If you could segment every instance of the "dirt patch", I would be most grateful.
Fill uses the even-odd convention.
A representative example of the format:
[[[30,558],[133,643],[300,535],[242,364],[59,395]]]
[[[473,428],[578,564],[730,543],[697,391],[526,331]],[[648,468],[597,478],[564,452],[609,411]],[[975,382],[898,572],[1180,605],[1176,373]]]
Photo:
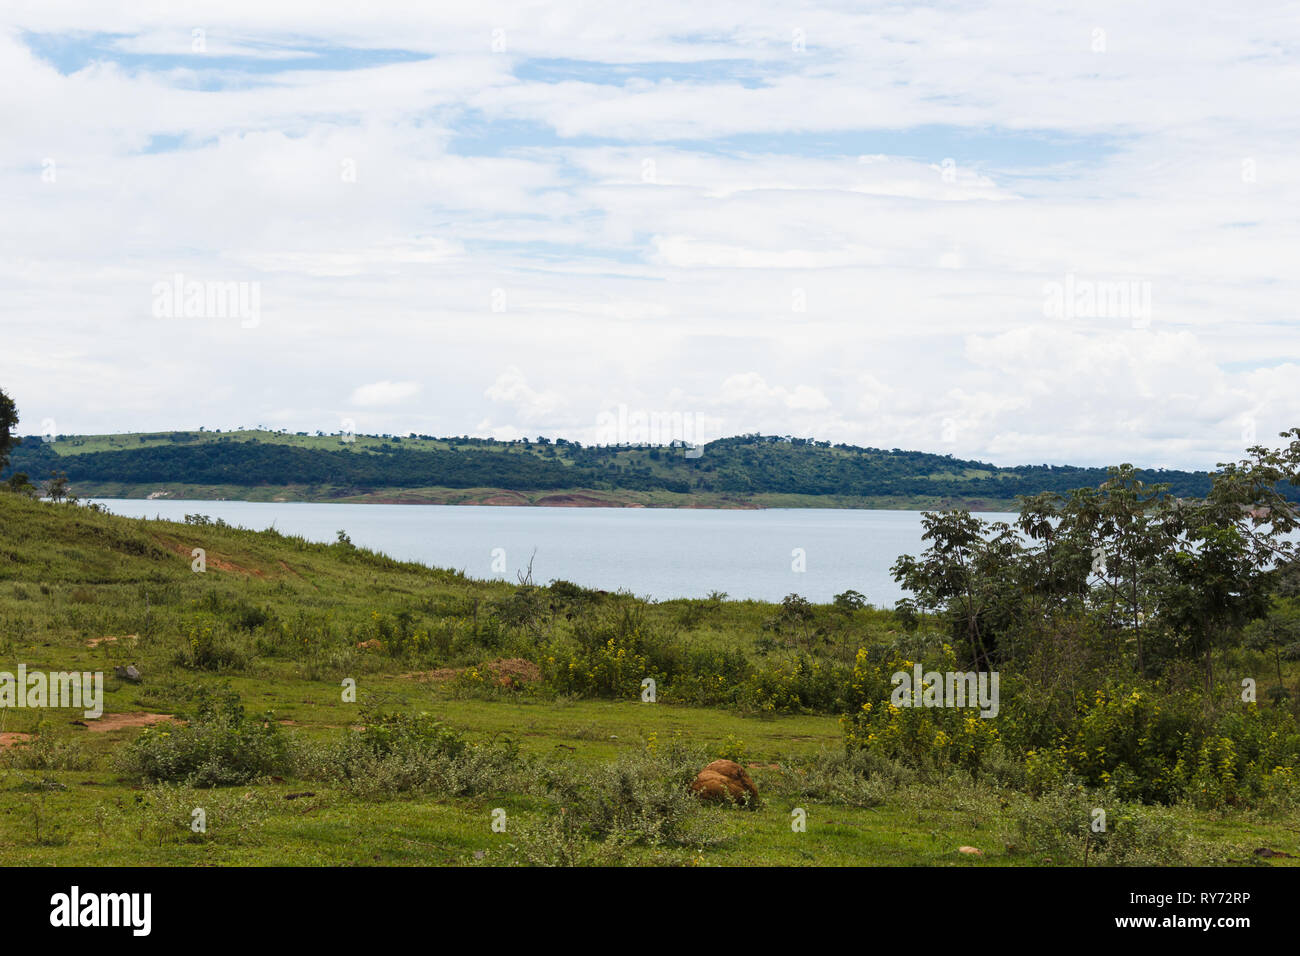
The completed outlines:
[[[500,659],[479,665],[477,669],[488,676],[497,686],[510,687],[535,682],[541,679],[540,667],[535,663],[524,659]],[[435,670],[402,674],[398,677],[425,682],[438,682],[450,680],[469,671],[471,668],[443,668]]]
[[[132,713],[106,714],[98,719],[87,722],[87,729],[92,732],[103,733],[122,728],[145,727],[161,723],[174,721],[173,715],[143,712],[130,712]]]
[[[87,646],[92,648],[107,643],[116,643],[120,641],[125,641],[133,643],[139,640],[137,634],[120,636],[104,636],[96,638],[91,638],[87,640]]]
[[[259,569],[250,569],[208,553],[205,557],[205,563],[206,567],[232,573],[236,573],[261,577],[265,577],[265,572]],[[192,558],[193,547],[182,543],[174,543],[171,548],[177,553],[187,558]]]
[[[32,739],[34,735],[29,733],[13,732],[0,732],[0,750],[23,744]]]
[[[535,505],[549,507],[623,507],[622,503],[589,495],[575,494],[556,494],[544,496],[536,500]]]
[[[516,493],[505,492],[494,494],[482,499],[477,503],[482,505],[503,506],[512,506],[527,505],[528,501],[524,496]]]
[[[220,558],[212,557],[207,557],[207,565],[223,571],[248,575],[252,575],[260,577],[264,576],[264,572],[259,569],[249,569],[229,561]]]
[[[534,682],[540,680],[541,676],[540,666],[527,659],[515,659],[500,659],[484,665],[484,669],[493,675],[500,684],[518,684]]]

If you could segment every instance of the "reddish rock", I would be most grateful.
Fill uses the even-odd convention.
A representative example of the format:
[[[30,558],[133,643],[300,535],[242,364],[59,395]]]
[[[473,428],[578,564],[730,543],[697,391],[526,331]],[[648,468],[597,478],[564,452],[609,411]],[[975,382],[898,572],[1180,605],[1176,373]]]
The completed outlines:
[[[701,771],[691,785],[691,791],[707,802],[732,802],[753,807],[758,803],[758,791],[745,769],[732,760],[719,759],[711,763]]]

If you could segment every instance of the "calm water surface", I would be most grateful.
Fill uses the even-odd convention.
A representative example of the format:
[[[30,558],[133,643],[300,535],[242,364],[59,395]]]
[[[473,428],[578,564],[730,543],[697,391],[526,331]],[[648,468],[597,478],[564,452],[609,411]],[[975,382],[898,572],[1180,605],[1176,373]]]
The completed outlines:
[[[898,555],[922,551],[920,512],[824,509],[700,510],[341,504],[99,499],[109,511],[128,516],[182,520],[186,513],[200,513],[251,529],[275,529],[319,541],[334,541],[338,530],[345,530],[354,543],[400,559],[460,570],[473,577],[515,579],[533,558],[533,579],[541,584],[557,578],[611,591],[623,589],[655,600],[705,596],[716,589],[733,597],[777,601],[793,591],[815,601],[827,601],[847,589],[856,589],[876,606],[888,606],[904,595],[888,574]],[[506,572],[493,571],[494,549],[503,549]],[[805,570],[799,572],[796,549],[802,549]],[[989,520],[1010,520],[1015,516],[984,514]]]

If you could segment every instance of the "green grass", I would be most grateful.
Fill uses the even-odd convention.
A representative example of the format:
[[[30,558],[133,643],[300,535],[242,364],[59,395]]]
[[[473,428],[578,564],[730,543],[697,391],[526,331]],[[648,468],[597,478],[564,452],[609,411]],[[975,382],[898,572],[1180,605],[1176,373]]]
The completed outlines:
[[[350,638],[379,616],[409,613],[423,626],[461,620],[513,594],[514,586],[270,532],[130,519],[0,493],[0,670],[92,670],[106,673],[105,714],[184,711],[194,688],[228,686],[239,693],[250,715],[272,710],[291,738],[306,745],[337,740],[361,719],[360,705],[342,701],[341,679],[355,678],[362,703],[379,702],[387,711],[433,712],[476,744],[512,738],[523,755],[563,776],[593,773],[616,761],[679,743],[695,747],[708,759],[742,750],[765,801],[756,812],[706,808],[698,812],[715,837],[700,846],[629,847],[621,862],[684,865],[1045,865],[1044,856],[1015,846],[1015,814],[1033,810],[1032,798],[985,784],[923,779],[890,791],[873,805],[804,796],[806,767],[842,749],[838,717],[826,714],[750,716],[737,710],[629,700],[573,699],[540,693],[472,694],[449,681],[424,681],[403,674],[472,664],[518,651],[510,635],[494,651],[475,644],[407,660],[357,646]],[[555,818],[556,807],[536,794],[503,788],[466,796],[418,794],[364,800],[336,781],[288,778],[182,796],[211,810],[207,835],[196,836],[161,809],[167,797],[118,771],[114,757],[142,731],[135,727],[92,733],[73,710],[2,709],[0,733],[33,733],[76,749],[75,767],[27,768],[8,750],[0,761],[0,865],[483,865],[509,861],[520,834]],[[786,653],[763,648],[764,626],[780,607],[752,601],[676,602],[643,606],[649,625],[678,632],[693,644],[741,648],[758,658]],[[1214,813],[1170,810],[1193,841],[1192,860],[1247,863],[1253,847],[1270,846],[1300,854],[1300,822],[1294,813]],[[230,623],[257,608],[268,608],[282,621],[306,614],[303,634],[330,633],[334,638],[275,653],[252,653],[244,665],[211,672],[178,664],[191,628],[210,623],[248,649],[255,638]],[[853,621],[861,640],[885,640],[893,626],[890,614],[867,609]],[[112,677],[115,664],[137,664],[144,683],[129,684]],[[206,549],[207,573],[190,570],[192,548]],[[490,826],[493,808],[507,811],[507,831],[495,834]],[[807,811],[807,832],[791,831],[791,810]],[[962,845],[980,847],[984,857],[959,855]]]

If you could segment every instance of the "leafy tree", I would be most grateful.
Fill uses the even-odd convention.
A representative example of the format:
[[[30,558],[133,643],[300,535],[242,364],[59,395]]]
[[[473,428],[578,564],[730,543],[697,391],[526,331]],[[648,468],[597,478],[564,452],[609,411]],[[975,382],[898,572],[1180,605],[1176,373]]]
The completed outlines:
[[[1147,676],[1151,666],[1144,634],[1160,636],[1159,648],[1203,662],[1206,690],[1212,690],[1214,653],[1240,642],[1246,625],[1267,616],[1277,593],[1300,591],[1300,552],[1294,539],[1300,524],[1291,489],[1300,486],[1300,430],[1282,433],[1290,442],[1279,450],[1253,446],[1242,461],[1219,465],[1203,497],[1174,497],[1167,483],[1146,483],[1131,465],[1112,468],[1098,487],[1077,489],[1066,495],[1049,492],[1024,499],[1016,525],[988,524],[964,511],[923,514],[924,539],[931,544],[920,557],[902,556],[893,568],[894,578],[913,594],[916,606],[939,609],[950,626],[954,643],[965,645],[976,667],[1015,657],[1016,641],[1040,648],[1083,625],[1120,649],[1129,641],[1135,646],[1137,676]],[[1280,656],[1281,636],[1267,644]]]
[[[867,605],[866,597],[856,590],[850,589],[834,596],[833,605],[840,611],[846,614],[851,614]]]
[[[19,420],[15,403],[7,394],[0,390],[0,472],[8,466],[10,450],[21,442],[14,433]]]
[[[1163,579],[1156,595],[1162,615],[1184,634],[1192,651],[1203,659],[1207,691],[1213,684],[1213,650],[1240,640],[1242,627],[1268,613],[1279,576],[1297,557],[1297,546],[1290,536],[1300,525],[1296,512],[1280,490],[1281,483],[1300,484],[1300,428],[1282,434],[1295,439],[1288,448],[1276,452],[1259,445],[1248,450],[1248,458],[1236,463],[1221,464],[1214,476],[1210,493],[1203,501],[1175,502],[1169,510],[1177,530],[1176,544],[1163,555]]]
[[[890,570],[895,580],[917,595],[917,603],[927,608],[944,608],[955,641],[967,645],[970,663],[977,668],[990,667],[999,632],[1005,631],[1017,608],[1016,570],[1023,548],[1016,531],[1003,521],[989,525],[964,510],[922,514],[923,540],[933,542],[919,559],[902,555]]]
[[[55,471],[45,485],[45,495],[55,502],[67,501],[74,504],[77,500],[76,496],[70,493],[68,479],[65,473]]]
[[[28,475],[22,472],[15,472],[6,481],[4,486],[11,492],[22,494],[32,497],[36,497],[39,493],[37,488],[31,482]]]

